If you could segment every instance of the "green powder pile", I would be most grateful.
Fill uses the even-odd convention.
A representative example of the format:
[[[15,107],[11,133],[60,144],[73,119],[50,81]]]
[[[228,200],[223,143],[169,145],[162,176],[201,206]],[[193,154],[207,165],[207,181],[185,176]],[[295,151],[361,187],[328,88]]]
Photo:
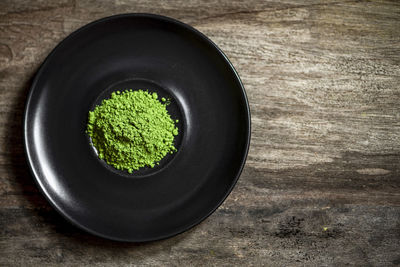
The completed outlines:
[[[141,90],[127,90],[122,92],[118,91],[112,93],[111,98],[102,101],[101,105],[97,106],[93,111],[89,111],[87,131],[97,152],[100,159],[104,159],[107,163],[119,170],[126,170],[130,173],[144,166],[154,167],[168,153],[173,153],[176,149],[173,144],[174,136],[178,135],[178,129],[169,114],[166,108],[167,104],[165,98],[160,102],[156,93],[151,93]]]

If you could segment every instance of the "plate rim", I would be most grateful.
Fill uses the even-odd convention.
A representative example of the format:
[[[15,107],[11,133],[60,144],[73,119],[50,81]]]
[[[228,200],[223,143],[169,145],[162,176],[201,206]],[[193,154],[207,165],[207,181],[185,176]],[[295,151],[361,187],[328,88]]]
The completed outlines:
[[[77,228],[98,237],[114,241],[138,243],[155,241],[170,238],[185,232],[199,224],[205,220],[219,208],[230,194],[234,188],[244,168],[248,154],[251,140],[251,116],[248,98],[243,84],[236,69],[222,50],[209,38],[204,34],[190,25],[176,19],[162,15],[149,13],[123,13],[109,16],[95,20],[78,28],[61,40],[51,51],[40,65],[33,78],[25,104],[23,115],[23,145],[27,164],[36,184],[40,191],[47,201],[60,215]],[[34,166],[39,164],[39,161],[32,159],[31,152],[32,148],[28,143],[28,112],[30,108],[33,93],[37,83],[44,69],[52,57],[57,51],[61,45],[82,31],[100,23],[124,17],[142,17],[160,20],[160,21],[172,23],[192,32],[212,46],[228,65],[234,75],[240,86],[241,96],[245,103],[245,107],[247,123],[246,128],[246,140],[244,153],[243,153],[239,169],[224,197],[207,213],[187,226],[180,228],[176,231],[155,237],[151,238],[137,238],[133,239],[127,238],[120,238],[98,232],[86,227],[74,219],[69,215],[54,201],[46,190],[42,181],[45,177],[41,177],[36,171]]]

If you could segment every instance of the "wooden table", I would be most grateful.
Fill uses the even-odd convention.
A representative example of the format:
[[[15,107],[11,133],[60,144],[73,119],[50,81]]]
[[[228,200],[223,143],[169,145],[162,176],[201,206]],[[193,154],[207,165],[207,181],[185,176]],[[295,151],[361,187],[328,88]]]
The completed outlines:
[[[106,0],[96,1],[19,1],[7,0],[0,3],[0,266],[54,266],[59,264],[89,266],[172,265],[178,266],[203,265],[339,266],[350,264],[361,266],[391,266],[400,264],[400,3],[396,1],[332,1],[328,0],[292,1],[153,1]],[[170,16],[188,23],[207,35],[224,50],[238,71],[246,88],[252,113],[252,141],[247,163],[239,182],[224,204],[210,217],[194,229],[170,239],[144,244],[118,243],[91,236],[70,225],[53,210],[38,191],[25,163],[21,127],[24,104],[32,77],[49,52],[64,38],[74,30],[93,20],[115,14],[129,12],[149,12]]]

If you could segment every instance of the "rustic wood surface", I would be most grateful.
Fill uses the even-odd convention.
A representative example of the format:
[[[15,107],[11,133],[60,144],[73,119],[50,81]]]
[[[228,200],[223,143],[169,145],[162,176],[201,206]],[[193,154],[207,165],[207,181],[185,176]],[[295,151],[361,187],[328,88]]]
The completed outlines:
[[[400,264],[400,3],[396,1],[269,0],[231,1],[132,1],[128,0],[74,1],[36,1],[2,0],[0,4],[0,266],[18,266],[71,265],[78,266],[168,265],[183,266],[195,265],[340,266],[348,264],[362,266],[394,266]],[[70,225],[52,209],[37,189],[25,163],[21,127],[24,104],[32,77],[49,52],[71,32],[91,21],[105,16],[128,12],[148,12],[170,16],[188,23],[207,35],[226,52],[241,76],[247,91],[252,114],[252,141],[247,163],[239,182],[224,204],[210,217],[194,229],[170,239],[144,244],[118,243],[91,236]]]

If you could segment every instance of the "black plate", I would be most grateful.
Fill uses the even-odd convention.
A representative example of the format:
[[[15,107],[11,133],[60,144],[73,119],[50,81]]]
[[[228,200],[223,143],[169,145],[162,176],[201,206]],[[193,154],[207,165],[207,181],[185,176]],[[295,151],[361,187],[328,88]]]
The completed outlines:
[[[24,120],[24,140],[29,165],[40,188],[51,204],[71,222],[93,234],[110,239],[124,241],[148,241],[169,237],[189,229],[209,216],[227,197],[238,179],[245,162],[250,140],[250,114],[245,91],[237,73],[222,51],[205,36],[188,25],[166,17],[147,14],[126,14],[105,18],[86,25],[69,36],[57,46],[44,62],[34,80],[27,102]],[[173,118],[180,120],[180,134],[175,140],[178,152],[162,160],[159,166],[153,169],[145,168],[131,175],[126,172],[117,171],[98,159],[85,132],[88,111],[113,91],[132,88],[148,90],[170,98],[172,103],[168,108]]]

